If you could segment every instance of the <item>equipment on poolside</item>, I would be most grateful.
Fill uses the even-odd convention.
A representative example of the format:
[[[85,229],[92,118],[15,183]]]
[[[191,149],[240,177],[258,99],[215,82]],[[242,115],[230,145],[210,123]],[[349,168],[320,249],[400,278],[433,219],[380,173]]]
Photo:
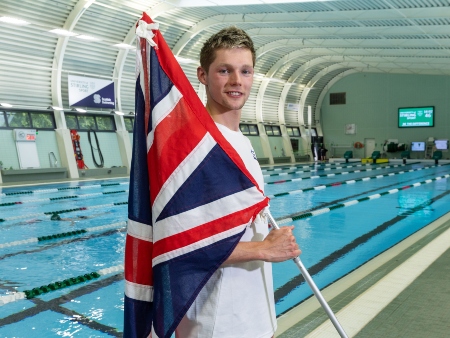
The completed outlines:
[[[80,145],[80,136],[75,129],[71,129],[70,132],[74,151],[75,159],[76,160],[78,169],[85,169],[89,168],[85,165],[83,158]]]
[[[88,138],[91,149],[92,156],[94,163],[94,165],[98,168],[103,168],[104,166],[104,160],[100,147],[99,141],[95,130],[89,129],[88,132]],[[97,148],[94,147],[91,140],[91,132],[95,133],[94,134],[95,139],[97,147]],[[95,157],[94,150],[94,149],[97,150],[97,151],[99,155],[100,163],[97,162]]]
[[[16,147],[19,160],[20,168],[21,169],[40,168],[40,164],[37,150],[36,141],[36,137],[37,133],[35,129],[13,129],[14,136],[16,143]]]
[[[348,337],[344,330],[337,319],[333,312],[319,290],[301,261],[299,257],[292,259],[296,264],[300,270],[300,271],[313,292],[321,305],[324,309],[340,336],[344,338],[348,338]],[[280,229],[278,225],[272,215],[269,212],[265,214],[268,216],[270,222],[275,229]]]

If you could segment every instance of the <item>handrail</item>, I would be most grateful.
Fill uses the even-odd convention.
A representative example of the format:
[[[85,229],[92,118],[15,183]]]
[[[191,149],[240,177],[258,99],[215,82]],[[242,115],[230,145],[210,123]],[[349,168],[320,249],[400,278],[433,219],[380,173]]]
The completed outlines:
[[[56,157],[54,153],[55,152],[49,152],[49,156],[50,166],[52,168],[56,168],[58,164]],[[52,156],[54,160],[53,164],[52,162]]]

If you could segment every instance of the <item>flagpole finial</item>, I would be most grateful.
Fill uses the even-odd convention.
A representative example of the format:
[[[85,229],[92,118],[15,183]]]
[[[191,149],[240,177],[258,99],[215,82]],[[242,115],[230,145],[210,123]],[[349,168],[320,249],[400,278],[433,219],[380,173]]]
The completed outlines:
[[[136,35],[141,38],[145,38],[150,45],[151,46],[156,48],[157,50],[157,44],[151,39],[156,35],[151,31],[154,30],[158,30],[159,28],[159,23],[148,23],[142,20],[139,20],[139,24],[136,28]]]

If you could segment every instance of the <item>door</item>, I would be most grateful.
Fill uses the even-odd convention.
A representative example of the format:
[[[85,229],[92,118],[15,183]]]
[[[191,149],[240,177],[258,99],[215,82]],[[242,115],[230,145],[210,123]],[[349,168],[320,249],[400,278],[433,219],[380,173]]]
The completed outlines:
[[[365,158],[367,158],[371,157],[372,154],[375,149],[375,139],[371,138],[365,138],[364,140]]]

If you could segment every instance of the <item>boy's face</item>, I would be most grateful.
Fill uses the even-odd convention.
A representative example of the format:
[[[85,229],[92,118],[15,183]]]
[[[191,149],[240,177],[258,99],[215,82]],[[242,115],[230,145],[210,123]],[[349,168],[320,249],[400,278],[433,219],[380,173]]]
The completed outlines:
[[[244,105],[248,98],[252,87],[254,71],[251,51],[243,48],[233,48],[231,49],[222,49],[216,50],[216,58],[210,66],[208,72],[199,66],[198,71],[198,78],[206,87],[207,97],[208,101],[206,107],[210,113],[221,113],[229,111],[240,111]]]

